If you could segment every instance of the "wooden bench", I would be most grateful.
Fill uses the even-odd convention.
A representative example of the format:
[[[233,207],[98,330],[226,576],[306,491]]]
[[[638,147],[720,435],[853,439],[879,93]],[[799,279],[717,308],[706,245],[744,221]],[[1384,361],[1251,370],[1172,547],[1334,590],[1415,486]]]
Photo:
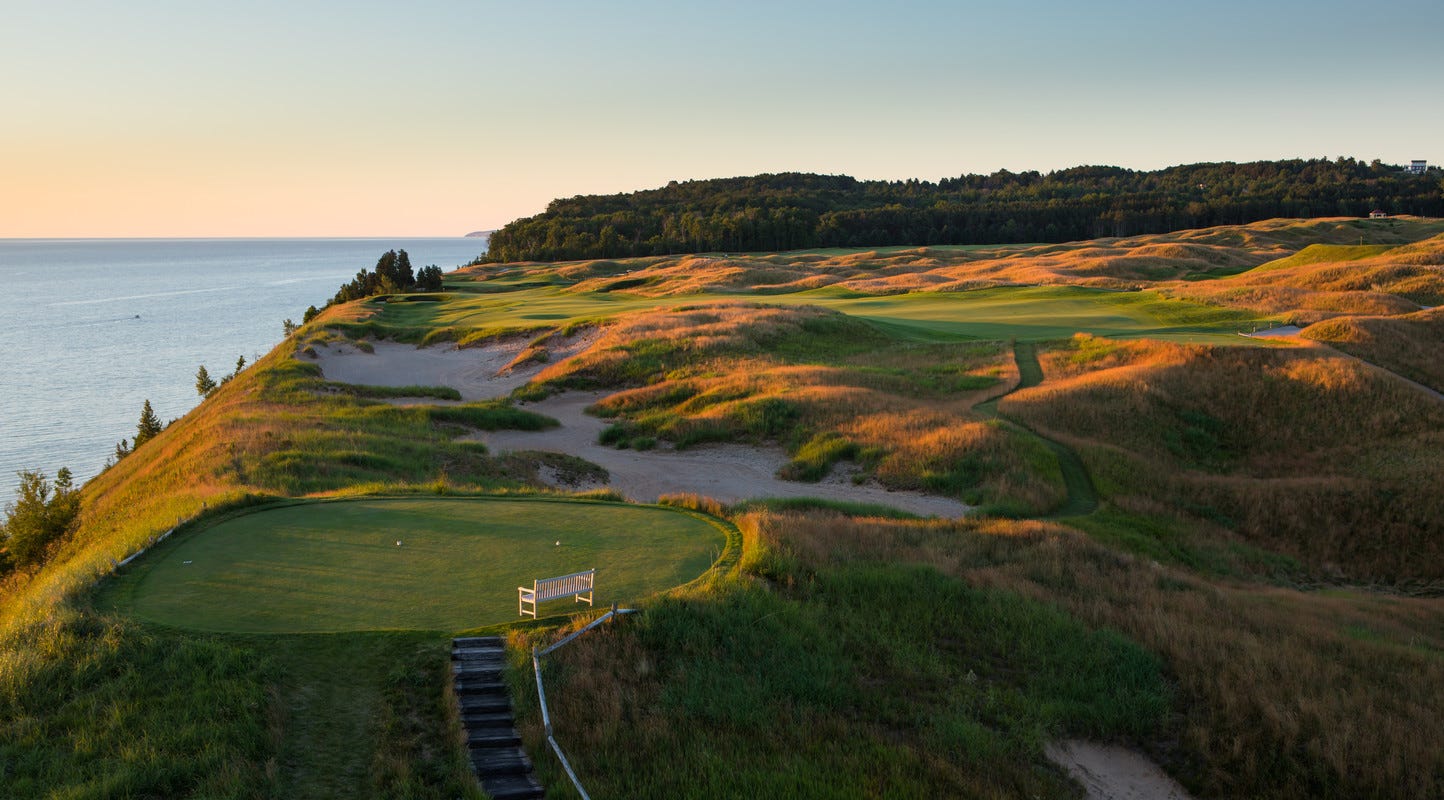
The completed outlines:
[[[593,592],[595,568],[585,571],[563,576],[535,580],[532,587],[518,587],[519,597],[519,615],[530,615],[536,619],[538,603],[575,595],[575,602],[584,601],[593,606]],[[529,602],[532,608],[527,608]]]

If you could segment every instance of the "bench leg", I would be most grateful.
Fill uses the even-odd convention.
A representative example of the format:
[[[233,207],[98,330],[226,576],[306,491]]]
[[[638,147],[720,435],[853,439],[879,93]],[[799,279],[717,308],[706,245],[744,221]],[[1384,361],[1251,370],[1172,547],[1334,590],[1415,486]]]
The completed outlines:
[[[591,606],[593,606],[593,592],[587,592],[584,598],[581,593],[575,594],[575,602],[580,602],[585,601]]]

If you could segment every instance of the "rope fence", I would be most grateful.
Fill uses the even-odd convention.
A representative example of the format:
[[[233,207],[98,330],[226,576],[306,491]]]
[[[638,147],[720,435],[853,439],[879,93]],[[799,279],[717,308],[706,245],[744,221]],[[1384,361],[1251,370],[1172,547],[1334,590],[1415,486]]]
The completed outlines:
[[[546,739],[582,800],[592,800],[582,785],[554,736],[549,709],[547,704],[540,663],[541,657],[548,655],[613,617],[625,614],[635,613],[637,609],[619,609],[614,603],[612,609],[587,625],[540,651],[536,646],[532,650],[532,660]]]

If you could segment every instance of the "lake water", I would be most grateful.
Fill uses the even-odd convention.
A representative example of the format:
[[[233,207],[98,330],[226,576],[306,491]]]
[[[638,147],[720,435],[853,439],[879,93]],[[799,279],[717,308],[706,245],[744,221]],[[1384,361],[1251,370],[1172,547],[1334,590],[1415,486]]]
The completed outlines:
[[[231,372],[239,355],[251,363],[283,339],[283,319],[300,322],[307,305],[321,306],[361,269],[370,269],[387,249],[407,249],[413,268],[434,264],[448,271],[485,251],[484,238],[378,239],[111,240],[0,240],[0,301],[6,306],[0,317],[0,503],[12,500],[18,469],[39,469],[51,478],[64,465],[81,481],[97,475],[121,438],[132,438],[145,399],[163,422],[182,416],[200,401],[193,384],[202,363],[216,380]]]

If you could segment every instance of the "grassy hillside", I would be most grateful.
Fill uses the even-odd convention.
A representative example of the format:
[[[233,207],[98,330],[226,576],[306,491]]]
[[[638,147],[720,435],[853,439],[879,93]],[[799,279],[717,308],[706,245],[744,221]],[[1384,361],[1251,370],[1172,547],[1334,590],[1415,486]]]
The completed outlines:
[[[1218,280],[1167,290],[1172,297],[1243,307],[1269,313],[1286,314],[1289,320],[1301,326],[1340,315],[1397,315],[1444,303],[1444,235],[1435,235],[1421,241],[1389,245],[1312,245],[1288,257],[1272,261],[1244,273]],[[1427,225],[1419,228],[1421,233],[1432,229]]]
[[[1077,796],[1077,788],[1043,758],[1043,743],[1070,735],[1123,743],[1145,751],[1202,796],[1333,797],[1433,796],[1444,792],[1440,684],[1444,650],[1444,510],[1433,488],[1444,484],[1444,403],[1387,371],[1437,387],[1438,312],[1417,310],[1435,292],[1440,221],[1294,220],[1064,245],[835,251],[481,266],[449,276],[445,293],[364,300],[333,308],[83,489],[81,526],[40,570],[10,577],[0,596],[0,782],[13,797],[476,797],[449,702],[445,634],[403,620],[387,631],[210,633],[140,618],[126,599],[146,574],[178,574],[202,528],[241,533],[216,545],[228,559],[262,561],[278,532],[227,527],[264,502],[377,496],[445,498],[542,491],[538,468],[565,456],[497,456],[466,437],[482,429],[555,426],[523,403],[559,391],[597,389],[612,445],[778,443],[788,450],[785,478],[814,481],[833,470],[894,489],[918,489],[984,504],[984,514],[954,522],[885,518],[845,505],[688,503],[738,526],[741,541],[704,580],[640,602],[643,612],[580,639],[548,661],[548,691],[559,737],[596,796]],[[361,388],[326,381],[305,351],[344,340],[363,352],[375,337],[469,348],[525,333],[518,360],[546,365],[513,399],[458,404],[447,387]],[[521,729],[554,797],[572,796],[542,740],[526,649],[575,624],[555,618],[509,630]],[[1240,329],[1329,316],[1304,334],[1343,352],[1238,337]],[[328,533],[332,556],[273,560],[355,585]],[[177,536],[113,577],[118,561],[179,524]],[[357,610],[387,606],[382,579]],[[447,581],[432,564],[415,567],[418,583]],[[1099,502],[1075,502],[1080,480]]]
[[[479,446],[454,441],[455,434],[481,427],[540,425],[545,421],[498,403],[406,408],[326,390],[314,367],[294,360],[285,344],[224,386],[192,412],[84,487],[80,529],[38,574],[17,577],[6,589],[0,625],[0,778],[14,797],[212,796],[227,797],[348,795],[438,797],[475,796],[440,700],[444,687],[444,640],[431,635],[251,639],[191,633],[143,623],[95,604],[95,590],[118,561],[183,520],[207,521],[272,497],[344,492],[439,490],[463,492],[524,486],[535,465],[491,460]]]
[[[1444,464],[1434,455],[1444,443],[1444,403],[1355,362],[1316,351],[1191,347],[1166,344],[1121,344],[1081,336],[1043,359],[1051,380],[1039,387],[1007,397],[1000,409],[1077,447],[1100,489],[1118,508],[1144,517],[1175,516],[1225,542],[1233,536],[1288,555],[1320,571],[1384,581],[1440,581],[1444,539],[1444,509],[1432,488],[1444,479]]]
[[[925,522],[760,513],[739,520],[749,545],[736,581],[678,597],[603,635],[584,638],[560,652],[547,680],[555,728],[593,792],[643,797],[726,795],[864,797],[882,790],[929,796],[1050,797],[1066,791],[1039,759],[1040,741],[1066,733],[1140,743],[1199,796],[1322,797],[1427,796],[1439,789],[1444,758],[1433,743],[1443,731],[1434,681],[1444,676],[1444,613],[1437,602],[1347,593],[1311,594],[1218,583],[1107,549],[1057,524],[995,521]]]
[[[1444,312],[1437,308],[1394,317],[1340,317],[1317,323],[1303,330],[1301,336],[1318,341],[1425,385],[1437,391],[1444,390]]]

